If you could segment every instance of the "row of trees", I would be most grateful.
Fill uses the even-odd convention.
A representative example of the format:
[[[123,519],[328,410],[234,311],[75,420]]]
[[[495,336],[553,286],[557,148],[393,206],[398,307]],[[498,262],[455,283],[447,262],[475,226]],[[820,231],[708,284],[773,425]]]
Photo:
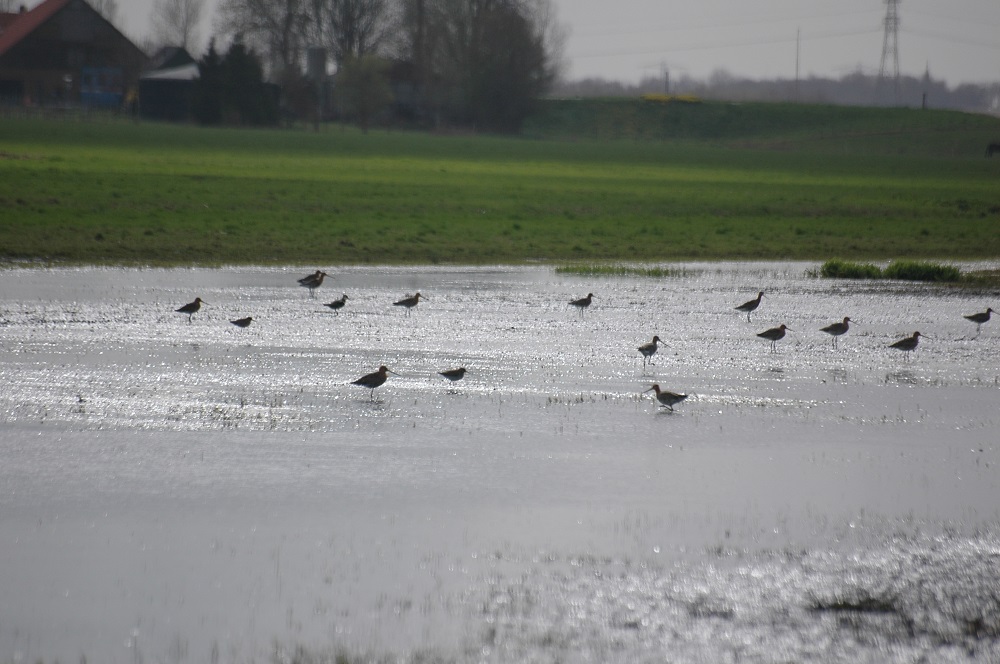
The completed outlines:
[[[195,85],[192,103],[194,116],[201,124],[272,125],[278,122],[278,99],[273,86],[264,83],[260,60],[241,43],[233,43],[225,54],[220,55],[212,42],[199,64],[200,76]]]
[[[995,113],[1000,112],[1000,83],[947,85],[944,81],[931,78],[929,70],[922,76],[901,76],[898,82],[880,81],[877,74],[855,71],[836,79],[814,76],[801,79],[753,79],[737,76],[718,69],[706,79],[683,76],[670,80],[669,93],[695,96],[707,99],[734,101],[793,102],[851,105],[856,106],[883,106],[922,107]],[[598,78],[591,78],[560,82],[552,90],[553,95],[565,97],[617,96],[634,97],[647,93],[664,93],[664,78],[648,77],[637,84],[630,84]]]
[[[337,81],[345,98],[359,100],[350,110],[363,122],[372,111],[373,103],[383,99],[390,71],[405,72],[405,84],[411,91],[410,108],[416,120],[429,124],[460,124],[492,131],[515,131],[555,80],[562,43],[550,0],[221,0],[216,29],[262,55],[270,78],[291,91],[300,87],[309,48],[321,47],[329,54],[341,80]],[[390,68],[390,63],[405,63],[405,67]]]

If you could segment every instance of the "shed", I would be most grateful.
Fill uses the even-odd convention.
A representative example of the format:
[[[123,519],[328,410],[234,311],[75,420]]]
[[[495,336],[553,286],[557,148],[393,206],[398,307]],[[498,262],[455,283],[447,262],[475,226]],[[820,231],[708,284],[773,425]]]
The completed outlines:
[[[194,90],[196,82],[200,76],[198,64],[185,49],[178,47],[164,47],[151,59],[151,67],[142,73],[139,83],[140,115],[146,119],[182,122],[191,120]]]

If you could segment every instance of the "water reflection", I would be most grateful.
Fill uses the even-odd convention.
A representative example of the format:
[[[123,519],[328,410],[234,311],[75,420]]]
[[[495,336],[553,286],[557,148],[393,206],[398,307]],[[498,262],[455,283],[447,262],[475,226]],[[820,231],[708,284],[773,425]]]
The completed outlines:
[[[0,506],[5,536],[1,541],[0,661],[14,658],[13,634],[32,635],[32,661],[115,661],[128,630],[141,623],[143,661],[179,661],[170,644],[183,639],[192,660],[211,654],[221,633],[233,661],[272,661],[279,647],[322,662],[324,644],[343,653],[387,653],[385,660],[505,661],[655,661],[668,649],[678,662],[746,660],[959,661],[961,652],[997,660],[996,575],[999,488],[996,481],[999,378],[988,362],[1000,355],[1000,336],[985,330],[974,344],[960,340],[966,300],[951,289],[857,288],[805,277],[802,265],[717,264],[671,279],[561,277],[548,268],[341,269],[334,277],[353,303],[336,319],[297,285],[298,269],[151,270],[140,292],[134,270],[13,270],[4,274],[0,355]],[[796,335],[776,356],[759,345],[759,327],[733,311],[733,292],[757,292],[762,269],[781,287],[780,305]],[[844,309],[867,322],[848,347],[833,353],[819,327]],[[902,324],[939,338],[904,363],[885,349]],[[364,369],[384,364],[399,372],[374,392],[350,384]],[[189,324],[171,311],[194,288],[213,303]],[[639,393],[653,385],[694,395],[671,412]],[[390,303],[417,285],[433,296],[408,318]],[[636,347],[655,331],[670,340],[644,372]],[[254,316],[250,350],[229,322],[236,311]],[[569,293],[598,293],[582,321],[565,303]],[[436,372],[451,365],[470,369],[456,395]],[[906,632],[871,608],[887,608],[918,629]],[[88,325],[52,325],[71,316]]]
[[[910,385],[916,385],[920,382],[913,370],[899,370],[885,374],[885,383],[896,383]]]

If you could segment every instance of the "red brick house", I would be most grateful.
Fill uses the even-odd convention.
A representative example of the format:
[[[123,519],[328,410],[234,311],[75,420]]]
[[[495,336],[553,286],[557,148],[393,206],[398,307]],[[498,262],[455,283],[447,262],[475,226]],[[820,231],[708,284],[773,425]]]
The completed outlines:
[[[146,55],[98,12],[84,0],[43,0],[30,10],[23,7],[18,13],[0,13],[0,104],[39,106],[90,106],[120,108],[129,93],[137,89],[139,76],[146,60]]]

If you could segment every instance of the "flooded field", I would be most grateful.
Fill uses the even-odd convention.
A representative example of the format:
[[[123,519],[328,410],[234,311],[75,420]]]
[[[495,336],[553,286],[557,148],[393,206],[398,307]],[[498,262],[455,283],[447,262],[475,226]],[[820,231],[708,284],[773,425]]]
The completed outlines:
[[[569,277],[550,268],[356,268],[335,270],[313,296],[295,282],[308,270],[235,268],[213,270],[15,269],[0,276],[0,662],[225,663],[334,661],[553,662],[1000,662],[1000,320],[977,327],[962,317],[1000,302],[940,286],[811,279],[811,263],[685,264],[682,276],[666,279]],[[690,395],[670,413],[644,391],[654,385]],[[373,393],[350,382],[382,365],[396,373]],[[854,322],[837,344],[818,329],[846,317]],[[780,324],[791,329],[774,350],[755,334]],[[916,330],[924,336],[913,354],[887,348]],[[664,342],[645,368],[637,348],[657,334]],[[733,307],[765,291],[751,322]],[[189,320],[174,310],[198,296],[207,303]],[[418,290],[425,298],[410,312],[391,303]],[[466,366],[466,379],[451,384],[436,372]],[[567,303],[590,292],[595,296],[585,312]],[[350,298],[337,314],[323,305],[344,293]],[[247,315],[255,321],[244,330],[229,323]]]

